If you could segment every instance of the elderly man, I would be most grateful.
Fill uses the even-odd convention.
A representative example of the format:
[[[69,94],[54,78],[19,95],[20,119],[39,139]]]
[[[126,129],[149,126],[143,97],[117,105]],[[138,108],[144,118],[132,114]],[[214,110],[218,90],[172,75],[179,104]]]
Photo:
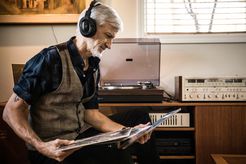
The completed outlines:
[[[25,65],[22,76],[18,82],[14,87],[13,92],[4,110],[3,118],[15,132],[19,136],[26,142],[29,152],[29,158],[32,163],[39,164],[61,163],[83,163],[87,164],[100,163],[125,164],[132,163],[130,150],[119,150],[116,146],[108,145],[98,145],[85,147],[78,150],[60,151],[56,149],[63,145],[68,145],[72,143],[77,139],[90,136],[102,132],[108,132],[120,130],[126,126],[137,126],[148,123],[150,120],[147,114],[142,112],[131,111],[126,113],[117,114],[109,118],[99,112],[98,107],[97,95],[99,78],[99,57],[105,49],[110,48],[113,40],[118,32],[122,29],[122,22],[116,11],[109,7],[93,0],[89,8],[81,13],[77,26],[76,35],[66,42],[53,46],[44,49],[28,61]],[[154,142],[149,134],[139,138],[137,145],[132,145],[133,149],[139,149],[136,152],[141,163],[158,163],[159,158],[154,148]]]

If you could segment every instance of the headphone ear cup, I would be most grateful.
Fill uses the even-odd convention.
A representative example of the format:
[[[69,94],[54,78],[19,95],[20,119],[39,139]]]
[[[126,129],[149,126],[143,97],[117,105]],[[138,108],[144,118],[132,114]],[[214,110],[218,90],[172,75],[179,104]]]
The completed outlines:
[[[79,23],[80,32],[83,36],[87,37],[91,37],[95,35],[97,28],[95,20],[91,18],[85,17],[81,19]]]

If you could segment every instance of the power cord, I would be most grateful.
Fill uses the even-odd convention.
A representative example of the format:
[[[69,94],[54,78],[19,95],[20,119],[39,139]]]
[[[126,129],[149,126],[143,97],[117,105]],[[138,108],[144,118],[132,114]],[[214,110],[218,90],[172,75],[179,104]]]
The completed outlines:
[[[52,32],[56,42],[58,45],[58,40],[56,36],[55,31],[53,25],[51,25]]]
[[[179,101],[177,99],[165,90],[163,88],[163,101],[171,102],[172,101]],[[166,95],[168,96],[165,96]]]

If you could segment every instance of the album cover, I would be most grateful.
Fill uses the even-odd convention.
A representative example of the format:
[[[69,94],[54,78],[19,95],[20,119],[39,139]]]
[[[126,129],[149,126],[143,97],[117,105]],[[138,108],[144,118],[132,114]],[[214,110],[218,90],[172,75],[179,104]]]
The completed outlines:
[[[94,136],[77,140],[73,143],[69,145],[61,146],[63,147],[58,148],[58,150],[64,151],[68,150],[82,147],[90,145],[99,144],[104,144],[114,142],[120,141],[118,140],[125,138],[129,136],[132,129],[133,128],[127,128],[119,131],[111,132],[102,133]]]
[[[58,150],[63,151],[79,148],[86,146],[98,144],[104,144],[115,143],[119,149],[124,149],[131,145],[144,135],[150,133],[163,122],[168,118],[179,112],[182,109],[178,109],[165,114],[164,116],[155,122],[150,125],[147,125],[143,127],[137,127],[127,128],[117,131],[113,132],[109,132],[103,133],[90,137],[77,140],[73,143],[69,145],[61,146],[63,147],[58,148]]]

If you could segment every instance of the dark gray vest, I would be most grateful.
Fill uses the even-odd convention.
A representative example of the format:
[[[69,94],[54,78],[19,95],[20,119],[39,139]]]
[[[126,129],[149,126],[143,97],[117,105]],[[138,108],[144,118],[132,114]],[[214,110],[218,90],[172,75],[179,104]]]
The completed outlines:
[[[93,97],[95,93],[91,96],[84,99],[80,99],[83,97],[83,87],[77,74],[75,71],[71,61],[69,52],[67,49],[66,44],[62,44],[57,46],[62,63],[62,78],[61,83],[56,90],[41,97],[37,104],[35,104],[34,110],[30,110],[30,124],[39,137],[44,141],[48,141],[56,139],[75,139],[79,134],[88,129],[89,125],[84,122],[84,113],[85,109],[82,103],[89,101]],[[97,70],[94,74],[95,88],[97,84],[96,85]],[[29,145],[29,149],[33,149]]]

